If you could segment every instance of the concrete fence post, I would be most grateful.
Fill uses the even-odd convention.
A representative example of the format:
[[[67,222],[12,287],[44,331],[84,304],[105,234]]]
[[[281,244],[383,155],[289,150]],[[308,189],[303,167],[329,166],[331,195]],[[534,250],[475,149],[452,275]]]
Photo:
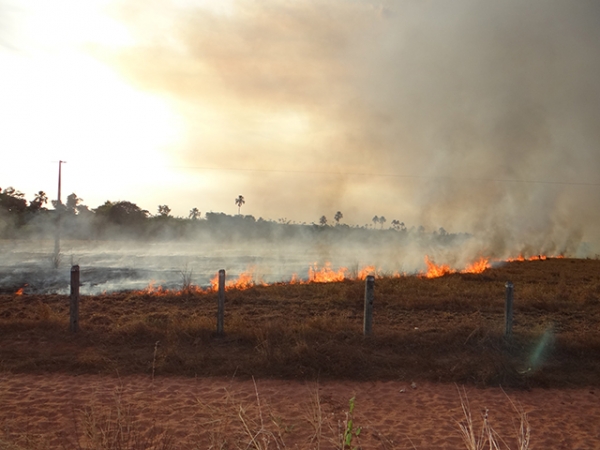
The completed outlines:
[[[79,265],[73,265],[71,269],[70,288],[70,332],[77,332],[79,329],[79,300],[80,270]]]
[[[513,308],[514,288],[513,284],[509,281],[505,284],[506,290],[505,316],[505,338],[510,339],[512,335],[513,315]]]
[[[221,337],[224,333],[224,317],[225,289],[225,282],[226,274],[224,269],[220,269],[218,275],[218,299],[217,322],[217,335]]]
[[[366,277],[365,289],[364,312],[364,317],[363,332],[364,336],[368,336],[372,334],[372,320],[373,310],[374,292],[375,278],[372,274]]]

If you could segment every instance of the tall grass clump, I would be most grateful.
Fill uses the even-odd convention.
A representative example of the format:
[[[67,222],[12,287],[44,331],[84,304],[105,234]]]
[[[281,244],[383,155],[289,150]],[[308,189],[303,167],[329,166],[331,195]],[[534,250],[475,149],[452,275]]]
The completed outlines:
[[[292,430],[294,426],[289,426],[283,418],[273,413],[268,403],[262,400],[256,383],[253,378],[255,401],[249,403],[236,399],[235,395],[228,391],[225,400],[225,404],[218,407],[204,403],[201,399],[197,399],[199,407],[209,415],[198,423],[199,435],[208,435],[209,449],[254,450],[268,450],[275,449],[280,450],[286,448],[285,436]],[[198,445],[198,449],[205,448]]]
[[[478,426],[472,415],[471,410],[466,392],[463,387],[462,391],[458,390],[462,410],[464,418],[457,423],[465,446],[467,450],[482,450],[486,449],[493,450],[512,450],[503,438],[494,430],[489,421],[489,411],[487,407],[481,415],[481,422]],[[522,408],[516,406],[514,402],[507,396],[519,419],[519,426],[515,428],[517,446],[515,450],[529,450],[531,429],[529,423],[527,415]]]

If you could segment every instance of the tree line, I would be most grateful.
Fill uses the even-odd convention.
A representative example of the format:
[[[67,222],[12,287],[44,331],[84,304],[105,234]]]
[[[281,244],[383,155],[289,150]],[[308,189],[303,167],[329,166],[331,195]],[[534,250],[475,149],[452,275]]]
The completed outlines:
[[[238,215],[229,215],[222,213],[208,212],[202,217],[201,211],[195,207],[190,210],[187,218],[173,217],[169,205],[158,205],[156,213],[152,214],[130,201],[108,201],[93,209],[83,204],[83,200],[74,193],[67,196],[65,203],[49,200],[45,192],[39,190],[30,201],[25,200],[25,194],[11,187],[0,189],[0,238],[49,237],[55,233],[59,217],[61,230],[65,238],[85,239],[152,238],[192,238],[202,235],[240,240],[306,237],[332,238],[336,237],[355,237],[364,239],[377,231],[395,239],[429,236],[451,240],[464,235],[451,235],[442,228],[427,235],[423,227],[408,227],[397,219],[392,220],[390,228],[384,229],[384,225],[387,221],[384,216],[373,216],[373,225],[352,226],[342,223],[343,214],[340,210],[333,215],[334,225],[329,225],[326,215],[321,216],[317,223],[297,223],[281,218],[276,221],[241,214],[241,208],[246,202],[242,194],[234,200],[238,208]],[[47,208],[49,202],[54,209]]]

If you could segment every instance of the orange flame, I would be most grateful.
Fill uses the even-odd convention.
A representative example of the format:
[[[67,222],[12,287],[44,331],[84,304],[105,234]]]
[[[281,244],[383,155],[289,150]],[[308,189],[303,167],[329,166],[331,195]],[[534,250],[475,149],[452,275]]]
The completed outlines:
[[[325,264],[325,267],[318,269],[317,263],[309,267],[309,282],[316,282],[321,283],[342,281],[346,279],[346,273],[348,269],[343,267],[335,271],[331,269],[331,265],[329,262]]]
[[[301,280],[297,274],[293,274],[288,284],[298,284],[319,283],[338,282],[353,278],[348,275],[349,271],[345,266],[335,270],[331,268],[331,263],[327,262],[321,269],[316,262],[308,268],[308,280]],[[471,273],[476,274],[484,272],[487,268],[491,268],[490,259],[483,257],[461,270],[454,269],[445,264],[437,265],[426,254],[425,261],[427,268],[426,273],[418,273],[419,277],[435,278],[454,273]],[[210,281],[210,287],[205,290],[200,287],[193,286],[180,290],[172,290],[166,289],[161,286],[155,287],[153,281],[149,283],[148,287],[136,293],[155,296],[178,295],[189,293],[201,294],[218,290],[218,273]],[[240,274],[237,280],[228,281],[225,286],[226,290],[236,289],[245,290],[258,285],[266,286],[266,282],[254,280],[254,270],[249,270]],[[565,258],[561,255],[555,256],[537,255],[526,259],[522,254],[515,258],[507,258],[505,262],[545,260],[549,258]],[[364,280],[368,275],[373,274],[377,275],[378,269],[374,266],[365,266],[357,272],[355,280]],[[401,273],[395,272],[392,277],[397,278],[407,276],[405,272]],[[23,287],[17,291],[15,295],[23,295]]]
[[[365,280],[368,275],[377,273],[375,266],[367,266],[359,270],[357,277],[358,280]]]
[[[227,283],[226,287],[229,289],[233,289],[244,290],[254,286],[256,283],[254,282],[252,273],[246,272],[242,272],[239,276],[237,280]]]
[[[437,265],[430,260],[428,256],[425,256],[425,262],[427,265],[427,271],[425,275],[426,278],[435,278],[439,277],[456,272],[455,270],[451,269],[449,265]]]
[[[427,265],[427,272],[423,275],[428,278],[435,278],[454,273],[481,273],[491,267],[490,260],[487,258],[483,257],[459,271],[451,268],[447,265],[437,265],[426,256],[425,257],[425,261]],[[521,253],[518,257],[506,259],[506,262],[515,262],[545,260],[549,258],[564,258],[562,255],[550,257],[542,254],[526,258]],[[422,272],[419,276],[423,276]]]
[[[24,292],[24,287],[23,287],[19,289],[15,292],[16,297],[17,296],[22,296]]]
[[[140,294],[156,296],[164,296],[170,293],[169,292],[169,291],[165,289],[161,286],[156,287],[154,286],[155,282],[153,279],[146,288],[139,291],[138,291]]]
[[[216,291],[218,290],[219,277],[218,273],[210,280],[211,290]]]
[[[237,280],[233,280],[226,282],[225,287],[226,290],[236,289],[239,290],[245,290],[257,285],[265,285],[263,281],[257,282],[254,280],[253,271],[247,272],[242,272],[239,276]],[[219,277],[217,273],[210,281],[212,291],[217,291],[219,286],[218,287]]]
[[[292,276],[291,281],[290,279],[289,284],[302,284],[303,282],[298,276],[295,272]]]
[[[481,273],[491,267],[491,266],[488,259],[482,257],[477,261],[467,266],[463,271],[462,269],[461,273],[476,273],[474,274]]]
[[[427,278],[435,278],[454,273],[481,273],[491,266],[488,259],[483,257],[468,266],[460,271],[453,269],[448,265],[443,264],[438,266],[425,255],[425,262],[427,265],[427,271],[424,276]]]

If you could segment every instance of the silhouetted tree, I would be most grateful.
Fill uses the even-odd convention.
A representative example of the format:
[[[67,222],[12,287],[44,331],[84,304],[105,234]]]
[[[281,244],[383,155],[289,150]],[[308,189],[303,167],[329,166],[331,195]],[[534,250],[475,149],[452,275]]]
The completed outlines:
[[[380,222],[378,221],[380,220],[378,216],[374,216],[372,219],[372,220],[375,225]]]
[[[195,207],[191,209],[189,213],[189,218],[193,220],[197,220],[200,216],[201,214],[197,207]]]
[[[121,201],[114,203],[107,201],[105,203],[94,210],[97,216],[101,217],[105,217],[112,222],[121,225],[134,225],[139,224],[147,218],[150,213],[146,210],[142,210],[139,206],[134,203],[126,201]]]
[[[158,208],[158,215],[161,217],[169,217],[170,215],[171,209],[167,206],[169,205],[159,205]]]
[[[319,222],[321,226],[325,226],[327,224],[327,220],[326,216],[323,215],[319,220]]]
[[[14,187],[10,186],[4,190],[4,194],[10,196],[12,196],[18,198],[24,198],[24,193],[15,189]],[[1,188],[0,191],[1,193]]]
[[[396,219],[393,219],[391,223],[392,227],[396,230],[402,230],[402,231],[406,230],[405,224]]]
[[[385,222],[387,221],[385,217],[383,216],[382,215],[379,219],[379,223],[381,224],[381,229],[382,229]]]
[[[74,192],[67,197],[66,208],[67,212],[71,213],[72,214],[76,214],[78,205],[84,200],[82,199],[77,197],[77,196]]]
[[[34,212],[37,211],[41,210],[44,204],[47,204],[48,200],[48,198],[45,192],[40,190],[39,192],[35,194],[34,200],[31,201],[29,205],[29,209]]]
[[[238,207],[238,216],[240,213],[241,207],[244,203],[245,205],[245,200],[243,196],[241,195],[239,195],[238,198],[235,199],[235,203]]]
[[[82,205],[76,205],[76,210],[78,215],[84,215],[89,214],[93,215],[93,213],[89,208],[88,206],[80,204]]]
[[[63,203],[58,201],[59,200],[51,200],[51,203],[54,209],[58,211],[62,212],[66,211],[66,207]]]
[[[4,193],[0,188],[0,208],[5,210],[6,212],[11,213],[19,214],[25,211],[27,206],[27,202],[24,198],[24,194],[20,191],[16,190],[12,187],[9,187],[4,190]]]
[[[337,211],[334,217],[334,219],[339,225],[339,221],[343,218],[343,214],[339,211]]]

